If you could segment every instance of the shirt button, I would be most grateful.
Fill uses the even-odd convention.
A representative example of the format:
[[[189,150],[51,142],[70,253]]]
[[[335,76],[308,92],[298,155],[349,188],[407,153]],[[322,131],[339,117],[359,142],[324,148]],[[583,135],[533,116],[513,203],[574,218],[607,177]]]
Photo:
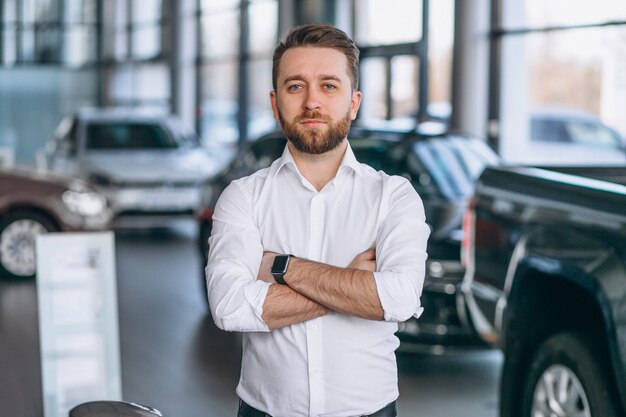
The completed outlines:
[[[317,325],[312,325],[311,328],[312,331],[317,331],[318,327]]]
[[[314,232],[313,235],[315,238],[319,238],[320,237],[320,233],[318,232]]]

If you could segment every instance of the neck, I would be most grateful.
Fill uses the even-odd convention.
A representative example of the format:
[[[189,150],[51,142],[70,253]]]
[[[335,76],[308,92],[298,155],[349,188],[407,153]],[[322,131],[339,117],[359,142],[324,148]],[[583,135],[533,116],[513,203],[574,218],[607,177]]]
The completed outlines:
[[[297,167],[301,174],[319,191],[329,182],[335,177],[340,166],[343,157],[347,148],[348,143],[346,138],[333,150],[320,154],[311,154],[300,152],[289,141],[288,146]]]

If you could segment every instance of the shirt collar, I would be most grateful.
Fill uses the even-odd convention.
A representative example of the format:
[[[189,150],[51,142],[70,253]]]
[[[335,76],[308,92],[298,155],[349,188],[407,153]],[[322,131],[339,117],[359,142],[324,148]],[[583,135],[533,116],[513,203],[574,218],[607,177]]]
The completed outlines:
[[[358,176],[362,175],[362,165],[358,162],[349,142],[348,141],[347,147],[341,162],[338,172],[342,170],[353,170]],[[276,175],[281,171],[284,166],[289,166],[297,172],[299,171],[287,144],[286,144],[282,155],[276,162],[273,174]]]

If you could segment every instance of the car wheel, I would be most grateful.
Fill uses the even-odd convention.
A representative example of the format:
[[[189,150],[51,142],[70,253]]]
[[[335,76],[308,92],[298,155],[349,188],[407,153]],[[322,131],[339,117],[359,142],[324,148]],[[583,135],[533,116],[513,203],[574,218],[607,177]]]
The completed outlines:
[[[35,276],[36,270],[36,262],[35,251],[36,237],[41,234],[58,230],[55,224],[48,218],[38,213],[30,211],[16,211],[8,215],[0,220],[0,275],[4,277],[13,278],[31,278]]]
[[[609,367],[606,357],[597,345],[589,342],[596,339],[587,334],[571,333],[562,333],[551,337],[542,344],[534,356],[525,386],[523,402],[524,417],[541,417],[564,416],[597,417],[595,416],[617,417],[611,393]]]

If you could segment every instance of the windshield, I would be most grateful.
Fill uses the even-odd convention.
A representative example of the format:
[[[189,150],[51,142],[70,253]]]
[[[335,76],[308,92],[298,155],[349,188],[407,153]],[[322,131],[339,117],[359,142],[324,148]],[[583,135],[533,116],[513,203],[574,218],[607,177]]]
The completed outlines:
[[[92,123],[87,126],[87,141],[86,145],[87,149],[109,150],[122,149],[169,149],[176,148],[177,144],[163,127],[158,124],[150,123],[126,123]]]

